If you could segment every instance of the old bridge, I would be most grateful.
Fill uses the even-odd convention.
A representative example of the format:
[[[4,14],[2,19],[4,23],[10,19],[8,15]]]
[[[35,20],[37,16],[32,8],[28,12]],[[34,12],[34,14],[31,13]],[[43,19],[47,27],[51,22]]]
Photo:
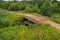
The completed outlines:
[[[27,14],[26,13],[23,17],[24,21],[28,21],[32,24],[36,25],[40,25],[38,24],[42,22],[45,23],[44,21],[46,21],[46,20],[33,15]]]

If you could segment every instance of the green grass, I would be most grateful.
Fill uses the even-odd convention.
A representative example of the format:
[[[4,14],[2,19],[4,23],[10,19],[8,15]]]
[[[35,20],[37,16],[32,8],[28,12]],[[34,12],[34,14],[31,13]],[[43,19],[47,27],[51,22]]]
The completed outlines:
[[[55,22],[60,24],[60,18],[56,18],[54,17],[51,19]]]
[[[0,29],[0,40],[15,40],[13,39],[18,40],[60,40],[60,31],[55,28],[54,28],[48,24],[42,24],[39,26],[34,26],[36,27],[32,26],[31,27],[23,26],[14,26],[6,28],[4,28]]]
[[[52,15],[51,20],[52,20],[57,23],[60,24],[60,17],[59,19],[60,13],[56,13]]]

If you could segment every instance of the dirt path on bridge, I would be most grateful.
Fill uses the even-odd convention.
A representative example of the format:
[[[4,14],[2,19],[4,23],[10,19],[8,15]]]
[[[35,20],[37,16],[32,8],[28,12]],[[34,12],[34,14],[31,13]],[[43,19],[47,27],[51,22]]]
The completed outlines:
[[[46,18],[39,16],[28,14],[23,14],[23,15],[33,19],[39,22],[47,23],[56,28],[60,30],[60,24],[54,22]]]

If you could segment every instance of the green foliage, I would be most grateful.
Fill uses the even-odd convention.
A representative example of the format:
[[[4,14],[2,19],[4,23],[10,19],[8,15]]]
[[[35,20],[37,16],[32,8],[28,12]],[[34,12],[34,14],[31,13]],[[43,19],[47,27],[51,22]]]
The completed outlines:
[[[32,2],[32,5],[31,3],[26,5],[25,12],[30,12],[28,13],[32,12],[31,13],[37,12],[38,8],[38,7],[37,3]]]
[[[3,18],[8,16],[10,15],[5,12],[3,10],[2,13],[0,10],[0,18]]]
[[[14,26],[17,25],[15,26],[20,25],[23,23],[22,20],[23,19],[20,15],[7,13],[5,12],[0,12],[0,28],[11,26]]]
[[[13,11],[17,11],[20,10],[21,11],[25,9],[25,6],[23,2],[22,4],[19,2],[0,2],[1,3],[0,6],[1,8]]]
[[[6,28],[4,28],[0,29],[0,40],[60,40],[60,34],[59,36],[60,32],[60,31],[52,27],[48,24],[41,24],[41,25],[36,27],[32,26],[31,27],[21,26],[13,26]],[[58,36],[58,37],[57,38],[57,36]]]
[[[51,20],[59,24],[60,24],[60,13],[53,13],[52,17],[51,15]]]
[[[51,19],[55,22],[60,24],[60,18],[56,17],[54,17]]]
[[[47,2],[43,3],[43,4],[40,9],[40,13],[43,15],[51,17],[52,12],[51,3],[52,2]]]
[[[25,1],[27,2],[23,1],[25,2],[0,2],[1,4],[0,3],[0,8],[1,8],[13,11],[19,11],[32,12],[37,12],[38,8],[37,4],[31,1]]]
[[[47,24],[44,25],[44,23],[41,28],[44,32],[43,36],[43,40],[60,40],[60,34],[59,36],[60,32],[59,31]],[[57,33],[58,33],[58,34],[57,35]],[[57,38],[57,36],[58,36],[58,37]]]
[[[21,11],[25,9],[25,5],[22,3],[23,4],[16,2],[13,3],[13,2],[9,5],[8,10],[15,11],[21,10],[19,11]]]
[[[10,25],[11,25],[12,21],[9,19],[6,18],[10,15],[8,13],[4,12],[0,12],[0,27],[3,27],[1,26],[5,27],[4,26],[7,27]]]
[[[0,3],[0,8],[7,9],[5,10],[18,11],[29,12],[33,13],[31,12],[35,13],[38,13],[42,15],[44,15],[50,17],[51,17],[52,13],[60,13],[60,2],[50,1],[52,0],[48,1],[50,0],[42,1],[36,1],[32,0],[34,1],[28,1],[16,2],[17,1],[13,2],[0,2],[1,4]]]
[[[0,22],[0,28],[3,27],[1,28],[6,27],[7,27],[12,25],[12,21],[9,19],[1,19]]]

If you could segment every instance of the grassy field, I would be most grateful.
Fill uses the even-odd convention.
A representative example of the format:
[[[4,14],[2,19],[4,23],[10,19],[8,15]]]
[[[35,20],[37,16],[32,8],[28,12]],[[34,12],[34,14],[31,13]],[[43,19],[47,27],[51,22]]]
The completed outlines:
[[[6,28],[4,28],[0,29],[0,40],[60,40],[60,31],[54,28],[48,24],[42,24],[42,25],[34,27],[35,26],[13,26]]]

